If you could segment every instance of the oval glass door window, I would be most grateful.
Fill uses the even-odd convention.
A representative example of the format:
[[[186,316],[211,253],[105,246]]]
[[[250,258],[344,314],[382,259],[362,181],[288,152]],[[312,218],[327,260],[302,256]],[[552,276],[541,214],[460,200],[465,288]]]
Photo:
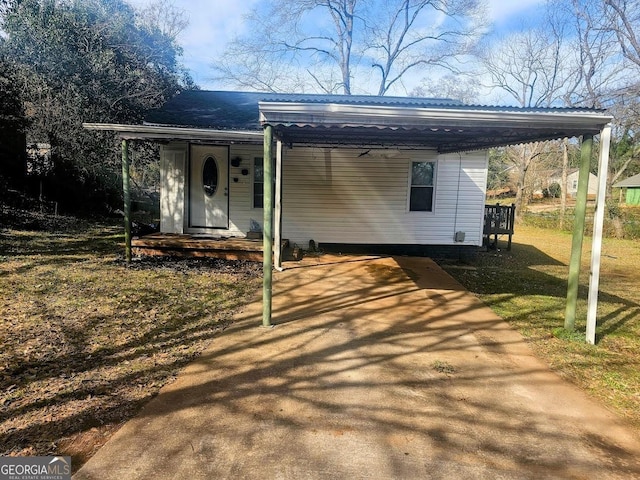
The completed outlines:
[[[211,156],[206,158],[203,165],[203,172],[202,176],[203,182],[203,189],[206,195],[210,197],[216,193],[218,186],[218,168],[216,160]]]

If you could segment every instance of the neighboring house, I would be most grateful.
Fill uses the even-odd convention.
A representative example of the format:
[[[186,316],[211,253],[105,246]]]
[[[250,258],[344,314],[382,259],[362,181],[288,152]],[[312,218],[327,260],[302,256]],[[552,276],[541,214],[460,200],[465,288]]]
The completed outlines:
[[[612,185],[616,188],[621,188],[620,195],[620,201],[622,201],[622,191],[626,189],[625,196],[625,203],[628,205],[640,205],[640,174],[638,174]]]
[[[482,246],[484,209],[488,163],[487,149],[496,146],[598,133],[611,118],[598,110],[469,106],[453,100],[420,98],[192,91],[182,93],[148,116],[144,125],[85,124],[90,129],[115,131],[122,138],[161,142],[161,232],[242,238],[263,227],[265,174],[263,164],[265,132],[274,133],[277,181],[282,190],[275,193],[275,239],[283,238],[306,248],[311,239],[325,250],[422,254],[456,254]]]
[[[566,192],[568,197],[575,198],[578,190],[579,168],[568,169],[567,173]],[[561,185],[562,181],[562,169],[557,169],[548,173],[545,183],[546,188],[548,188],[555,183],[556,184]],[[589,173],[588,190],[588,198],[595,198],[597,194],[598,184],[598,177],[592,173]]]

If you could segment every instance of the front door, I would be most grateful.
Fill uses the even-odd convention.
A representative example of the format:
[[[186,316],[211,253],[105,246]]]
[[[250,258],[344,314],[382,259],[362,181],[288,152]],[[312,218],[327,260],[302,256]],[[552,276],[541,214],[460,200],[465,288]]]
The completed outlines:
[[[190,176],[189,191],[190,206],[189,213],[189,225],[193,228],[208,228],[229,229],[228,162],[228,147],[197,145],[192,145],[190,153]]]

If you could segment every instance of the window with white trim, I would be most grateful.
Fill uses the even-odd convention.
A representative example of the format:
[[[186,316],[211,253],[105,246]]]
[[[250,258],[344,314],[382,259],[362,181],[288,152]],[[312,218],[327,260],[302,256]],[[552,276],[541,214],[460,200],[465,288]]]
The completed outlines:
[[[264,204],[264,172],[263,157],[254,157],[253,174],[253,208],[262,209]],[[275,192],[275,171],[274,173],[273,192]]]
[[[419,161],[413,161],[411,164],[411,177],[409,207],[409,211],[420,211],[433,212],[435,166],[435,162]]]

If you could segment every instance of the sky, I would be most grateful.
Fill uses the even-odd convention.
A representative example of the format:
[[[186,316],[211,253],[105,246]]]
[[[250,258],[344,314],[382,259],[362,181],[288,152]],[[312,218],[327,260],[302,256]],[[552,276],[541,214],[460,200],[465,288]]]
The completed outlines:
[[[195,82],[203,89],[220,89],[229,88],[215,82],[212,78],[214,74],[211,66],[216,58],[223,52],[227,42],[248,27],[243,22],[243,15],[249,12],[260,0],[173,0],[174,5],[187,13],[190,24],[178,39],[184,50],[183,63],[189,70]],[[495,32],[502,33],[517,27],[523,17],[534,15],[540,11],[546,0],[488,0],[489,18]],[[143,7],[149,4],[152,0],[127,0],[134,6]]]

